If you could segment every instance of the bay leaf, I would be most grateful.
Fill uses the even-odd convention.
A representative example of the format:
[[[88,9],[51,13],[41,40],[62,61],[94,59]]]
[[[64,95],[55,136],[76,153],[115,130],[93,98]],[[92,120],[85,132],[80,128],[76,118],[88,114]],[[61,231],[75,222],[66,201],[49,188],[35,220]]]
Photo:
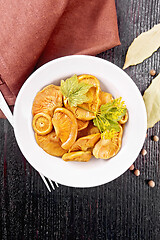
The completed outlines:
[[[153,28],[146,32],[141,33],[138,37],[134,39],[134,40],[129,47],[126,56],[125,63],[123,67],[123,69],[125,69],[130,66],[132,65],[136,65],[142,62],[146,59],[150,57],[160,46],[160,24],[158,24],[153,27]]]
[[[143,97],[144,102],[146,107],[147,115],[147,128],[151,128],[152,127],[159,121],[160,121],[160,74],[155,78],[153,79],[151,84],[150,85],[145,91]]]

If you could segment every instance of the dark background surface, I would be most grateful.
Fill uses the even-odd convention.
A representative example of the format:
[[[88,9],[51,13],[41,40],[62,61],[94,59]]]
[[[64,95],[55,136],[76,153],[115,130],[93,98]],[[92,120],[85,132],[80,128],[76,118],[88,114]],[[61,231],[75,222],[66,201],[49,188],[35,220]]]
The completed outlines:
[[[43,239],[41,240],[74,239],[101,240],[105,239],[144,240],[160,240],[160,206],[159,155],[159,142],[155,142],[151,139],[155,134],[160,137],[159,130],[159,122],[153,128],[148,130],[148,136],[145,141],[144,146],[147,151],[147,156],[139,155],[135,162],[135,167],[141,171],[141,175],[137,177],[129,170],[115,180],[102,186],[86,189],[73,188],[60,185],[56,190],[49,193],[37,171],[33,169],[20,152],[16,142],[13,130],[7,120],[0,119],[0,239],[11,239],[15,240],[20,239]],[[130,44],[140,33],[149,29],[159,22],[160,18],[160,0],[116,0],[117,14],[121,45],[98,55],[98,57],[102,58],[114,63],[121,68],[123,66],[127,49]],[[141,64],[128,68],[126,71],[138,87],[142,94],[149,85],[153,78],[149,73],[150,69],[155,69],[158,74],[160,71],[160,49],[148,59]],[[154,188],[148,187],[147,181],[151,179],[155,180],[156,185]]]

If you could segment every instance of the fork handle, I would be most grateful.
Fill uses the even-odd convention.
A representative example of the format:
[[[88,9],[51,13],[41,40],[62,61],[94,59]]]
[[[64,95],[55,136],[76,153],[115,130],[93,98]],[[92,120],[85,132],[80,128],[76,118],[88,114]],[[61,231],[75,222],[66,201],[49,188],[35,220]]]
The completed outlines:
[[[10,109],[3,96],[1,92],[0,93],[0,108],[8,120],[13,127],[13,115]]]

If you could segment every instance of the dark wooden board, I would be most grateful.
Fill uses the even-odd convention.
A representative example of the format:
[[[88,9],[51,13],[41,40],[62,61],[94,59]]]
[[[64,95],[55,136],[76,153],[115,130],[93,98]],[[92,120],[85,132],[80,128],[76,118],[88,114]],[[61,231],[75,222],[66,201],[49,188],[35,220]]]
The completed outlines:
[[[16,142],[13,130],[7,120],[1,119],[0,122],[0,239],[7,240],[13,240],[24,239],[31,240],[35,239],[46,240],[80,239],[94,240],[92,239],[101,240],[105,239],[114,240],[160,240],[160,195],[159,152],[160,144],[151,140],[154,135],[160,136],[159,131],[159,122],[153,128],[148,130],[148,136],[145,141],[144,146],[147,151],[147,156],[139,155],[135,162],[135,167],[141,171],[141,175],[137,177],[129,170],[115,180],[107,184],[97,187],[86,189],[72,188],[60,185],[55,191],[49,193],[39,175],[24,158],[19,149]],[[102,58],[114,63],[121,68],[123,66],[126,52],[129,45],[140,33],[149,29],[159,22],[160,18],[160,0],[116,0],[117,14],[121,45],[98,55],[98,57]],[[154,68],[158,74],[160,71],[160,49],[148,59],[141,64],[127,69],[126,71],[136,84],[142,94],[149,85],[154,77],[150,77],[149,70]],[[148,179],[153,179],[157,185],[153,188],[150,188],[147,183]]]

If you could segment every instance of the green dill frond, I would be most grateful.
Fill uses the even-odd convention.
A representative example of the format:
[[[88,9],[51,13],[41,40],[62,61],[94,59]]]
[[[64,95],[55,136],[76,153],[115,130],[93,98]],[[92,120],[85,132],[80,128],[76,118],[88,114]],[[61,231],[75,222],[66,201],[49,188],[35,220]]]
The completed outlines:
[[[95,118],[93,121],[94,125],[97,126],[101,133],[101,137],[107,139],[112,139],[115,135],[116,132],[117,134],[120,130],[119,124],[118,121],[120,121],[126,113],[128,111],[123,100],[122,102],[122,97],[120,97],[113,100],[112,101],[102,105],[101,106],[97,113]]]

